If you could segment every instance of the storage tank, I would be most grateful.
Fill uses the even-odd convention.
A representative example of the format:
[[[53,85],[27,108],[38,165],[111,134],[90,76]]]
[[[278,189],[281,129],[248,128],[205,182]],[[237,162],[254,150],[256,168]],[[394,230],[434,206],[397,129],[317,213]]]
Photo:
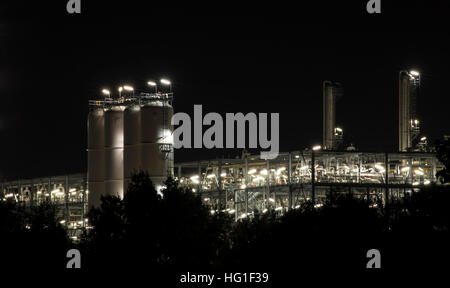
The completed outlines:
[[[119,106],[113,106],[107,109],[105,113],[105,163],[104,161],[105,169],[105,194],[110,195],[115,195],[123,198],[123,188],[124,184],[123,177],[123,155],[124,137],[123,132],[124,106],[117,105]]]
[[[124,187],[123,189],[125,195],[130,182],[133,171],[141,169],[141,153],[140,149],[141,135],[141,109],[139,105],[130,105],[125,109],[124,114],[124,171]]]
[[[103,107],[89,111],[88,118],[88,166],[88,172],[87,176],[88,188],[88,207],[98,207],[100,204],[100,195],[104,195],[105,191],[104,180],[105,176],[104,161],[104,120],[105,120]]]
[[[168,101],[153,101],[144,105],[141,109],[141,159],[142,169],[148,172],[153,183],[158,190],[169,175],[173,176],[173,127],[170,120],[171,120],[173,113],[173,108]]]

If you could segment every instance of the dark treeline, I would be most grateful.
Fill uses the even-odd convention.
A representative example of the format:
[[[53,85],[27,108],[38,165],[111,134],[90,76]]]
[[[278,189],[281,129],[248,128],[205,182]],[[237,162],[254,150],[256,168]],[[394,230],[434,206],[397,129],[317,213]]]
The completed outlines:
[[[178,273],[217,271],[261,271],[273,273],[280,271],[308,271],[312,272],[331,271],[364,272],[367,261],[366,252],[373,248],[380,250],[382,257],[382,268],[392,271],[441,271],[448,268],[450,212],[450,185],[432,186],[385,206],[346,194],[336,194],[321,207],[316,209],[309,201],[281,216],[272,211],[236,222],[229,213],[211,213],[209,208],[203,204],[199,196],[187,189],[181,187],[172,179],[168,180],[162,198],[158,195],[146,173],[140,172],[135,174],[124,199],[111,196],[103,197],[101,207],[89,211],[89,222],[92,227],[84,232],[81,242],[77,244],[70,243],[64,229],[55,221],[54,208],[47,204],[28,210],[10,202],[0,202],[0,230],[2,250],[2,269],[14,269],[31,268],[38,270],[65,269],[67,260],[66,255],[67,249],[76,248],[81,251],[82,271],[117,271],[164,277],[176,281]]]
[[[233,272],[258,271],[274,273],[281,270],[301,273],[338,270],[350,273],[366,271],[366,252],[373,248],[380,250],[382,268],[391,271],[441,271],[448,268],[450,212],[450,185],[431,185],[398,201],[391,201],[386,205],[348,194],[333,193],[322,207],[316,209],[309,201],[281,216],[272,211],[235,222],[231,214],[218,212],[211,215],[210,208],[203,204],[199,196],[188,189],[181,187],[172,179],[168,179],[162,196],[158,195],[148,175],[138,171],[133,177],[124,199],[111,196],[103,197],[101,207],[89,211],[89,223],[91,227],[84,232],[80,243],[71,244],[64,230],[55,220],[54,207],[47,204],[31,209],[26,209],[11,202],[0,201],[0,230],[2,250],[2,266],[9,268],[27,267],[64,269],[67,261],[66,253],[71,247],[81,250],[82,271],[110,271],[135,272],[158,276],[173,273],[220,271]],[[441,143],[437,150],[440,161],[446,166],[448,160],[442,153],[448,153],[449,144]],[[449,170],[445,169],[439,173],[444,183]]]
[[[47,203],[42,204],[36,207],[23,207],[10,200],[6,201],[0,201],[0,269],[5,273],[8,271],[14,271],[19,272],[23,271],[44,270],[52,271],[54,269],[64,268],[67,261],[66,254],[72,245],[66,232],[59,222],[56,221],[55,212],[55,207]]]
[[[273,210],[237,222],[227,213],[210,213],[210,208],[203,205],[199,196],[184,188],[179,187],[174,180],[168,180],[162,197],[158,196],[148,176],[141,172],[135,175],[124,199],[110,196],[103,198],[100,208],[91,210],[89,217],[93,229],[86,232],[80,245],[87,270],[108,269],[120,267],[134,271],[153,269],[165,269],[169,271],[226,271],[230,269],[238,271],[254,270],[301,269],[313,271],[317,269],[327,270],[340,269],[352,271],[365,271],[367,261],[366,252],[374,247],[383,254],[383,268],[390,269],[441,268],[435,260],[448,255],[450,212],[448,205],[450,198],[449,186],[431,186],[386,206],[347,194],[334,194],[321,208],[315,208],[310,201],[280,217]]]

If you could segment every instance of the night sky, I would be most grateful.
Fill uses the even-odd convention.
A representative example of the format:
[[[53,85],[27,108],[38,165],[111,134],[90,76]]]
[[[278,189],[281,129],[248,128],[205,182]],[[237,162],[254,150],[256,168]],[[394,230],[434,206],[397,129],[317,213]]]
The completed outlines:
[[[322,135],[322,80],[340,81],[344,88],[344,97],[337,103],[337,123],[344,128],[345,141],[355,143],[360,150],[395,151],[397,147],[398,113],[398,70],[414,68],[421,72],[422,82],[418,113],[422,122],[422,130],[431,140],[450,134],[450,116],[447,98],[450,75],[449,1],[394,1],[382,0],[382,14],[366,13],[366,1],[311,1],[316,4],[256,1],[244,6],[241,1],[211,1],[204,3],[159,1],[82,1],[82,15],[70,15],[65,11],[66,0],[54,1],[5,1],[0,3],[0,178],[12,179],[23,177],[45,176],[86,171],[86,121],[89,99],[99,98],[102,87],[116,91],[119,85],[130,84],[138,91],[152,91],[145,85],[148,80],[166,77],[172,80],[175,95],[174,112],[193,113],[193,104],[203,104],[203,112],[265,112],[280,113],[280,151],[299,150],[320,143]],[[176,150],[175,162],[239,155],[239,150]]]

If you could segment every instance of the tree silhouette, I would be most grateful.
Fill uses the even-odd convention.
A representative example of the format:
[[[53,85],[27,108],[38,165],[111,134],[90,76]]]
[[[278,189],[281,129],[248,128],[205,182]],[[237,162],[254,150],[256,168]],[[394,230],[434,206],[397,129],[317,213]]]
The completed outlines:
[[[64,269],[66,260],[66,252],[70,246],[70,243],[65,230],[56,220],[55,214],[56,208],[49,203],[43,203],[34,207],[26,207],[10,200],[6,201],[0,201],[0,246],[2,248],[0,268],[6,271],[13,271],[22,267],[26,267],[37,271],[53,269]]]
[[[209,269],[213,265],[219,266],[222,254],[226,252],[228,247],[228,236],[233,219],[227,214],[221,213],[211,215],[209,208],[202,204],[200,197],[189,189],[180,187],[176,181],[171,178],[167,179],[161,196],[157,193],[147,172],[139,171],[133,175],[123,200],[110,196],[101,198],[101,207],[92,209],[89,213],[89,222],[94,227],[86,233],[80,246],[88,255],[89,269],[106,269],[114,266],[131,271],[149,271],[149,269],[163,269],[176,271],[182,269]]]
[[[436,154],[437,157],[439,161],[443,164],[445,168],[442,170],[437,172],[436,175],[440,180],[442,184],[446,183],[450,183],[450,139],[445,139],[447,140],[437,140],[435,144]]]
[[[100,209],[93,209],[89,215],[92,226],[80,246],[88,253],[89,269],[114,268],[120,267],[124,271],[138,271],[146,275],[164,275],[168,270],[172,273],[215,270],[228,271],[253,269],[270,272],[289,271],[365,271],[367,261],[366,254],[369,249],[378,248],[387,260],[383,265],[389,269],[412,269],[417,266],[422,267],[433,259],[434,252],[448,255],[448,246],[444,241],[448,240],[449,212],[447,208],[450,193],[447,186],[432,186],[407,196],[403,199],[388,203],[390,209],[386,209],[381,201],[375,202],[346,193],[336,193],[326,201],[322,207],[315,207],[312,202],[305,202],[297,209],[293,209],[281,216],[270,210],[266,213],[255,213],[253,217],[244,218],[237,222],[227,213],[211,212],[210,207],[203,205],[199,196],[187,188],[179,186],[175,179],[168,178],[160,195],[155,189],[147,173],[140,171],[133,175],[131,183],[123,200],[110,196],[102,198]],[[425,266],[437,268],[436,262]],[[176,279],[173,273],[169,279]]]

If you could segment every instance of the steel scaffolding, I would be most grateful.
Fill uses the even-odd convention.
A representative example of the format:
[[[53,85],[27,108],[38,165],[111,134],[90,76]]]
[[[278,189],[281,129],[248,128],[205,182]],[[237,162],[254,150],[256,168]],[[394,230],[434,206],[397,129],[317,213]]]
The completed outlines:
[[[191,188],[193,192],[201,196],[203,202],[211,208],[211,212],[224,211],[234,215],[236,220],[273,209],[280,215],[291,209],[299,208],[301,204],[310,201],[317,207],[322,206],[327,197],[340,193],[351,193],[357,196],[385,203],[393,199],[400,199],[406,194],[412,193],[421,187],[439,182],[434,175],[444,167],[437,159],[434,153],[410,152],[385,153],[345,151],[347,152],[305,150],[282,153],[274,160],[261,160],[258,155],[246,155],[238,159],[220,159],[179,163],[175,164],[176,178],[181,186]],[[9,198],[28,206],[36,205],[45,201],[55,204],[57,208],[57,218],[68,230],[72,239],[78,239],[82,228],[88,226],[86,215],[89,191],[87,189],[86,174],[76,174],[42,178],[24,179],[1,183],[0,199],[5,201]]]

